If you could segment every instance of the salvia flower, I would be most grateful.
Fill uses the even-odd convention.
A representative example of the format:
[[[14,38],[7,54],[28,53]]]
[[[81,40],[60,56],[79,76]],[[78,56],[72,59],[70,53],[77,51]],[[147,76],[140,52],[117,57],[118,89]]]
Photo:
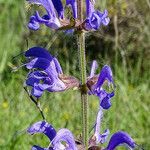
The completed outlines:
[[[32,150],[77,150],[74,138],[72,134],[69,130],[64,128],[59,130],[57,133],[56,131],[53,127],[53,126],[49,124],[45,121],[39,121],[28,128],[27,132],[32,135],[38,133],[42,133],[48,137],[50,141],[50,143],[48,147],[47,148],[43,148],[39,146],[35,145],[32,148]],[[63,142],[65,143],[62,143]]]
[[[89,94],[92,94],[98,96],[100,100],[100,106],[104,109],[109,109],[111,105],[111,99],[114,95],[114,90],[110,92],[106,91],[107,90],[103,88],[103,86],[105,82],[106,81],[107,81],[107,85],[110,90],[110,88],[112,84],[113,88],[115,87],[113,79],[113,77],[111,69],[108,65],[105,65],[102,69],[100,73],[101,74],[95,75],[95,72],[98,66],[96,61],[93,61],[91,69],[90,77],[88,78],[87,85],[89,88]]]
[[[86,14],[85,18],[82,22],[78,20],[77,4],[77,0],[66,0],[66,6],[70,7],[72,11],[72,15],[70,16],[65,16],[65,10],[61,0],[27,0],[29,3],[43,6],[45,8],[46,12],[42,17],[37,10],[30,18],[28,26],[30,30],[37,30],[40,28],[40,24],[44,24],[48,27],[52,29],[54,29],[67,30],[76,28],[84,30],[83,29],[87,31],[92,30],[98,30],[102,24],[103,25],[105,26],[109,24],[110,19],[109,19],[107,10],[104,10],[104,12],[100,12],[100,11],[94,9],[94,4],[95,4],[94,0],[86,0]]]
[[[114,133],[111,137],[106,148],[101,149],[104,150],[115,150],[115,148],[121,145],[123,145],[129,147],[131,149],[136,147],[136,144],[132,138],[127,133],[122,131],[117,131],[119,132]],[[90,143],[90,148],[91,150],[93,149],[91,148],[96,146],[98,148],[99,143],[104,144],[102,143],[107,142],[108,134],[109,136],[109,132],[108,128],[103,134],[100,134],[101,123],[102,121],[103,114],[102,110],[104,109],[100,108],[97,114],[97,116],[95,126],[94,135],[90,138],[89,145]]]
[[[31,95],[32,95],[38,98],[39,97],[42,95],[45,90],[46,90],[50,92],[58,92],[66,90],[74,87],[78,87],[79,83],[77,79],[71,76],[68,76],[64,75],[61,67],[57,59],[50,54],[46,49],[39,47],[33,47],[29,49],[29,50],[25,52],[25,56],[27,57],[28,61],[25,65],[26,65],[26,68],[30,70],[25,83],[26,86],[30,86],[32,87],[31,91]]]
[[[103,134],[100,134],[100,127],[103,115],[102,108],[100,108],[97,114],[96,122],[95,123],[94,134],[91,138],[89,142],[91,148],[91,146],[99,145],[97,144],[101,143],[101,144],[105,143],[110,132],[109,133],[109,129],[106,129]]]
[[[110,20],[108,16],[108,14],[107,10],[104,10],[104,12],[100,12],[100,11],[94,9],[95,0],[86,0],[86,15],[87,17],[85,21],[85,29],[88,30],[97,30],[99,29],[101,25],[107,26],[109,24]]]

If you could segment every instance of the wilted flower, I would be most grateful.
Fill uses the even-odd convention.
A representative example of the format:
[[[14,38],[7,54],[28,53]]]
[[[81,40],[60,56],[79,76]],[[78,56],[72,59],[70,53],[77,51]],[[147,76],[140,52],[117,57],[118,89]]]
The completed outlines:
[[[42,94],[44,90],[46,90],[50,92],[57,92],[66,90],[74,87],[78,87],[79,85],[79,83],[77,79],[71,76],[68,76],[64,75],[61,67],[57,59],[50,54],[46,49],[39,47],[33,47],[31,48],[25,52],[25,56],[28,58],[29,62],[27,63],[26,64],[27,69],[31,70],[30,71],[28,75],[26,80],[25,85],[30,86],[32,87],[31,94],[32,95],[36,97],[40,97]]]
[[[77,150],[74,138],[71,132],[67,129],[60,129],[57,133],[56,131],[53,127],[53,126],[49,124],[45,121],[40,121],[34,124],[30,127],[28,128],[27,132],[32,135],[38,133],[42,133],[46,135],[49,139],[50,141],[50,145],[46,148],[41,148],[40,146],[36,146],[36,145],[32,147],[32,150]],[[66,142],[64,143],[61,142]]]
[[[114,95],[114,90],[111,92],[107,92],[106,89],[103,88],[103,86],[105,82],[106,81],[107,81],[107,85],[109,89],[112,84],[114,89],[114,87],[115,87],[113,79],[113,77],[111,69],[108,65],[105,65],[102,69],[99,75],[95,75],[95,72],[98,66],[96,61],[93,61],[91,69],[90,77],[88,78],[87,85],[88,86],[90,91],[89,90],[89,94],[92,94],[98,96],[100,100],[100,106],[104,109],[109,109],[111,105],[111,101],[110,101],[111,99]]]
[[[77,0],[66,0],[66,5],[71,7],[72,12],[72,16],[67,16],[70,18],[65,17],[64,12],[64,7],[61,1],[62,0],[26,0],[30,3],[33,4],[42,5],[45,9],[47,13],[41,17],[38,12],[39,11],[34,12],[36,13],[30,17],[30,21],[29,22],[28,27],[33,30],[37,30],[40,28],[40,24],[44,24],[48,27],[52,29],[60,29],[65,30],[77,28],[83,29],[88,31],[89,30],[98,30],[101,25],[102,24],[106,26],[109,22],[111,20],[107,17],[108,13],[106,9],[103,13],[99,11],[94,9],[94,3],[96,2],[90,0],[86,0],[86,14],[85,18],[83,22],[80,22],[78,19],[77,4]]]

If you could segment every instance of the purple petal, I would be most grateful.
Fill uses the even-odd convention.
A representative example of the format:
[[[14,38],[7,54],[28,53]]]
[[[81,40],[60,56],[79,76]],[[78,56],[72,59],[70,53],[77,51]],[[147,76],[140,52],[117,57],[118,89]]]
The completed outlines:
[[[118,146],[121,144],[127,144],[127,146],[129,146],[131,148],[135,148],[136,145],[134,141],[130,136],[130,134],[129,136],[126,132],[120,131],[119,131],[114,134],[112,136],[106,149],[107,150],[113,150]]]
[[[47,16],[44,21],[44,17],[40,17],[37,11],[36,15],[37,19],[39,22],[40,23],[45,23],[45,25],[53,29],[58,29],[61,25],[56,15],[54,6],[52,0],[28,0],[28,2],[33,3],[38,5],[42,5],[46,10],[47,12]],[[57,10],[58,12],[58,8],[57,6]],[[49,17],[49,21],[48,19]]]
[[[46,89],[50,92],[60,92],[65,90],[66,88],[65,84],[60,80],[55,80],[53,84],[48,87],[50,88]]]
[[[36,58],[30,61],[30,62],[26,64],[26,68],[29,69],[37,68],[42,69],[44,70],[48,68],[50,64],[50,61],[44,58]]]
[[[96,69],[98,68],[98,64],[96,60],[95,59],[92,63],[91,71],[90,74],[90,78],[92,78],[95,74]]]
[[[109,109],[111,106],[111,101],[110,100],[112,99],[110,98],[114,96],[114,92],[110,93],[108,93],[104,90],[103,89],[99,95],[98,95],[100,99],[100,106],[104,109]]]
[[[40,16],[38,11],[36,11],[35,14],[36,20],[40,23],[48,23],[50,19],[49,15],[46,14],[41,17],[42,16]]]
[[[51,142],[53,140],[56,135],[56,132],[52,125],[49,124],[45,121],[40,121],[36,123],[31,126],[27,129],[27,132],[32,135],[38,133],[42,133],[46,135],[49,139]]]
[[[30,3],[33,3],[38,5],[42,5],[46,10],[48,14],[50,17],[51,18],[56,17],[54,6],[51,0],[26,0]]]
[[[53,60],[55,64],[56,69],[58,74],[62,74],[63,72],[61,67],[60,64],[56,58],[53,58]]]
[[[76,0],[66,0],[66,5],[70,5],[72,8],[73,16],[76,20],[77,16],[77,4]]]
[[[34,145],[31,150],[50,150],[47,148],[42,148],[38,146]]]
[[[64,18],[64,10],[61,0],[52,0],[54,6],[58,14],[58,17],[62,19]]]
[[[103,134],[100,135],[100,143],[102,143],[102,144],[106,142],[109,134],[110,134],[110,133],[109,129],[106,129]]]
[[[40,80],[36,78],[32,77],[28,77],[30,78],[27,78],[26,83],[26,85],[31,86],[33,87],[35,83],[39,83]]]
[[[87,18],[91,17],[91,16],[94,11],[94,5],[95,1],[94,0],[90,1],[92,0],[86,0],[86,14]]]
[[[108,11],[106,10],[105,9],[103,13],[99,11],[97,11],[97,13],[99,16],[103,25],[107,26],[109,24],[110,20],[110,18],[108,16]]]
[[[30,20],[28,24],[28,28],[32,30],[37,30],[41,27],[40,26],[35,16],[34,15],[30,17]]]
[[[25,52],[25,56],[28,57],[39,57],[47,59],[48,59],[50,62],[53,58],[49,52],[45,49],[40,47],[33,47],[31,48]]]
[[[53,148],[57,150],[61,148],[62,147],[64,146],[60,143],[63,142],[61,141],[66,142],[67,147],[65,148],[68,150],[77,150],[77,147],[76,147],[74,138],[71,132],[67,129],[60,129],[57,133],[57,134],[52,142],[53,146]]]
[[[59,29],[57,28],[61,27],[61,25],[58,19],[56,18],[52,18],[54,19],[50,19],[48,23],[45,23],[46,26],[51,28],[54,29]]]
[[[43,93],[43,90],[40,89],[38,85],[34,85],[31,91],[31,95],[35,96],[37,98],[41,97]]]
[[[96,122],[95,127],[95,133],[94,134],[96,138],[96,143],[99,143],[100,141],[100,127],[103,115],[102,109],[99,109],[99,110],[97,114]]]
[[[101,20],[97,13],[93,12],[89,20],[89,22],[91,26],[94,30],[98,30],[100,26],[101,22]]]
[[[105,65],[102,69],[99,76],[96,86],[96,87],[100,87],[98,88],[102,87],[103,84],[106,79],[108,82],[109,83],[113,83],[113,77],[111,69],[108,65]]]

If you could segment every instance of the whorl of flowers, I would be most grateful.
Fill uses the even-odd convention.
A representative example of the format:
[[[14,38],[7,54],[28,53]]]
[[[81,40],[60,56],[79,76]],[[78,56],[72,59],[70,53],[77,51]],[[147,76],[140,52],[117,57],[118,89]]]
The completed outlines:
[[[32,4],[41,5],[45,8],[46,12],[47,13],[41,16],[38,11],[35,11],[35,12],[30,18],[28,26],[30,30],[37,30],[39,29],[41,24],[43,24],[52,29],[68,29],[79,28],[87,31],[92,30],[97,30],[99,29],[101,25],[107,26],[109,23],[110,19],[109,19],[107,10],[104,10],[104,12],[100,12],[100,11],[94,9],[94,4],[95,4],[94,0],[86,0],[86,14],[85,19],[81,23],[78,19],[77,4],[77,0],[66,0],[66,6],[70,8],[72,12],[72,16],[65,16],[65,8],[63,5],[61,0],[27,0],[28,3]]]

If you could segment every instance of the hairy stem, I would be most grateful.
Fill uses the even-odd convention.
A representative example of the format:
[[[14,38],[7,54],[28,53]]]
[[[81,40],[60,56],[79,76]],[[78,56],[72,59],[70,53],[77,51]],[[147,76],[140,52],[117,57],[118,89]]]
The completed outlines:
[[[85,145],[85,149],[87,150],[88,148],[88,101],[87,88],[86,84],[87,80],[86,71],[86,63],[85,46],[85,33],[81,30],[83,29],[79,29],[79,31],[77,35],[77,39],[78,49],[80,65],[81,82],[81,89],[80,87],[81,95],[81,101],[82,117],[82,132],[83,144]],[[79,19],[81,23],[83,20],[83,0],[77,0],[78,12],[78,21]]]

